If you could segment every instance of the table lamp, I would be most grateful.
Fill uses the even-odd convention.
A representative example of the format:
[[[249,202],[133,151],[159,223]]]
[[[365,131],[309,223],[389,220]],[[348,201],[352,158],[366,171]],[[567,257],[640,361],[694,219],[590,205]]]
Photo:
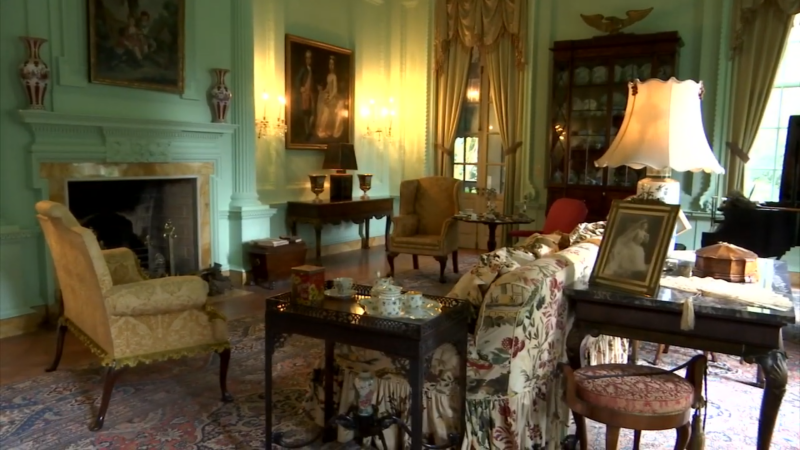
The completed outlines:
[[[679,81],[675,77],[668,80],[650,79],[643,82],[637,79],[629,82],[629,93],[623,122],[614,140],[604,155],[595,162],[596,167],[616,167],[625,165],[634,169],[646,168],[646,176],[637,183],[637,194],[658,199],[668,204],[679,205],[681,196],[679,181],[670,178],[672,170],[723,174],[724,170],[718,162],[709,145],[704,129],[701,111],[701,102],[704,91],[702,83],[691,80]]]
[[[358,170],[355,152],[353,144],[339,143],[328,144],[322,169],[333,169],[337,171],[330,175],[330,201],[352,201],[353,179],[352,174],[346,174],[347,170]]]

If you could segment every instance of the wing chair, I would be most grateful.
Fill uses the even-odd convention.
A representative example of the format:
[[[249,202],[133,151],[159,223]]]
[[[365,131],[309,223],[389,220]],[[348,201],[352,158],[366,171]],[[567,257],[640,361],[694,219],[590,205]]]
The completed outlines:
[[[390,276],[394,271],[394,258],[401,253],[412,254],[414,269],[418,269],[418,255],[432,256],[440,263],[440,283],[446,283],[445,272],[448,255],[452,255],[454,273],[458,274],[458,228],[454,217],[459,212],[459,197],[462,187],[462,182],[450,177],[436,176],[418,179],[402,181],[400,188],[400,202],[399,215],[393,218],[393,229],[388,247],[387,257],[390,268]]]
[[[52,255],[63,302],[57,335],[56,354],[48,372],[56,370],[62,355],[67,328],[100,359],[105,371],[100,409],[89,430],[96,431],[102,428],[115,382],[121,370],[129,366],[213,351],[219,354],[221,360],[219,378],[223,402],[230,402],[233,398],[227,390],[226,381],[231,352],[225,317],[207,304],[207,283],[200,278],[193,276],[179,276],[147,280],[142,274],[135,254],[128,248],[102,250],[92,231],[81,226],[64,205],[49,200],[36,203],[37,216]]]

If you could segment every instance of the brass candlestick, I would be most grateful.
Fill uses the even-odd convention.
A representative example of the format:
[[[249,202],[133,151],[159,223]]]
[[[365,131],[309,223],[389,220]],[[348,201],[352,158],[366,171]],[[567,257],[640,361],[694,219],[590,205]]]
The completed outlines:
[[[369,199],[367,192],[371,189],[371,185],[373,174],[358,174],[359,184],[360,189],[362,190],[363,194],[361,198],[364,199]]]
[[[309,174],[309,178],[311,186],[311,190],[317,197],[313,200],[320,203],[321,199],[319,197],[319,195],[324,192],[325,185],[326,175]]]

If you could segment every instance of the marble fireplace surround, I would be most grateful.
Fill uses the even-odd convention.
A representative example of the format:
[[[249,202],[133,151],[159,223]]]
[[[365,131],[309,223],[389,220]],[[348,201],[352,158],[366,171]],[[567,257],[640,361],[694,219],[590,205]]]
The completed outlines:
[[[220,254],[217,248],[218,209],[217,205],[218,175],[221,171],[230,171],[228,158],[223,158],[230,146],[230,136],[237,126],[228,124],[181,122],[87,116],[44,111],[20,110],[22,121],[30,125],[33,135],[30,179],[34,189],[40,190],[40,198],[66,203],[67,180],[129,178],[196,177],[198,190],[199,248],[201,268],[209,266],[215,256]]]

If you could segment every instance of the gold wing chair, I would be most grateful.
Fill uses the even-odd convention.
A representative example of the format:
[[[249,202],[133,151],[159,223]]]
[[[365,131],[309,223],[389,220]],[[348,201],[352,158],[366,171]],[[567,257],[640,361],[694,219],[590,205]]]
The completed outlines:
[[[463,182],[450,177],[435,176],[412,180],[402,181],[400,188],[400,207],[399,215],[393,218],[393,230],[391,235],[387,257],[390,268],[390,275],[394,274],[394,258],[401,253],[412,254],[414,270],[419,268],[418,255],[432,256],[440,263],[440,283],[446,283],[445,272],[448,255],[452,255],[453,271],[458,275],[458,228],[454,216],[459,212],[459,200]]]
[[[56,370],[62,355],[67,328],[96,355],[101,358],[101,364],[106,367],[100,409],[89,429],[96,432],[102,428],[115,382],[121,370],[139,364],[215,351],[220,357],[219,381],[224,403],[234,400],[225,386],[230,358],[230,348],[225,317],[207,304],[207,283],[197,276],[177,276],[149,280],[142,276],[136,255],[128,248],[101,250],[93,231],[81,226],[64,204],[43,200],[36,204],[37,216],[52,255],[63,302],[58,329],[55,359],[47,372]]]

